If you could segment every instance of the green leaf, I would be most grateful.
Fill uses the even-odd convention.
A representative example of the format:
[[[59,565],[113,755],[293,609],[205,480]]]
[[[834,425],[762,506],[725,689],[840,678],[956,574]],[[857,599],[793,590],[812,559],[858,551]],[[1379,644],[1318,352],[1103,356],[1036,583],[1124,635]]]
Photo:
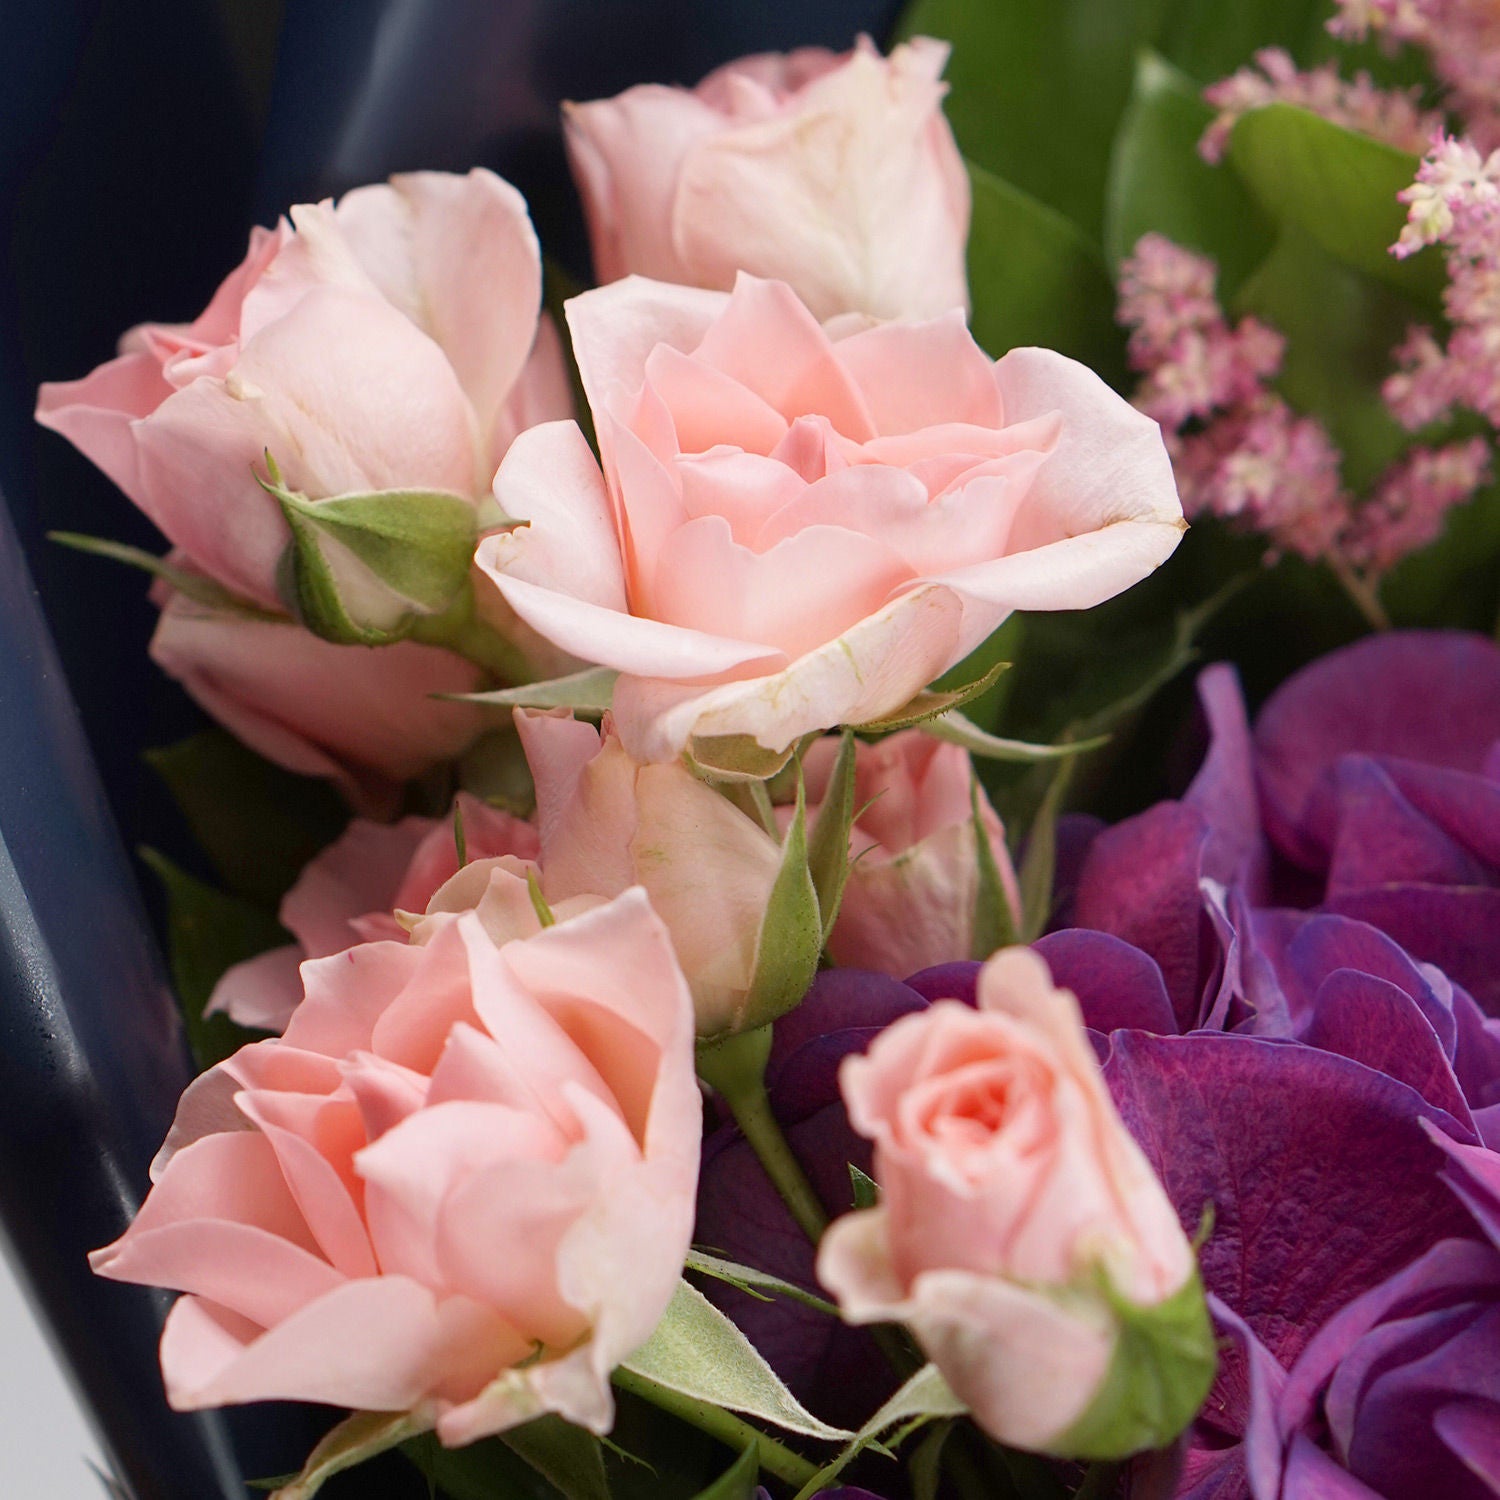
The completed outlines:
[[[166,892],[169,959],[175,989],[192,1050],[201,1070],[210,1067],[259,1035],[238,1027],[221,1013],[205,1018],[203,1011],[219,978],[231,965],[287,942],[289,937],[274,918],[236,897],[220,893],[185,872],[156,850],[141,848],[139,857],[160,876]]]
[[[1056,1457],[1111,1461],[1139,1452],[1168,1446],[1196,1416],[1212,1385],[1217,1366],[1215,1340],[1201,1281],[1196,1270],[1181,1290],[1160,1304],[1142,1308],[1114,1292],[1101,1272],[1104,1290],[1120,1326],[1111,1362],[1089,1408],[1067,1433],[1048,1446]]]
[[[826,943],[837,916],[850,868],[849,843],[855,812],[855,776],[857,745],[852,733],[846,731],[841,738],[840,749],[831,772],[825,794],[814,824],[808,848],[808,865],[817,898],[821,920],[822,942]]]
[[[1115,294],[1102,255],[1069,218],[1004,180],[970,164],[973,208],[968,248],[968,271],[972,304],[971,329],[977,342],[995,358],[1016,347],[1039,346],[1055,349],[1086,363],[1116,382],[1124,373],[1124,340],[1115,320]]]
[[[755,1418],[800,1435],[827,1441],[845,1440],[854,1434],[826,1424],[805,1410],[736,1325],[686,1282],[681,1283],[652,1338],[623,1364],[626,1369],[680,1394]]]
[[[945,107],[962,150],[970,159],[1071,218],[1088,236],[1098,236],[1110,143],[1129,88],[1131,57],[1144,36],[1142,13],[1155,11],[1128,0],[915,0],[898,23],[900,36],[925,35],[951,40],[955,46],[946,73],[951,86]]]
[[[879,1202],[879,1186],[873,1179],[851,1162],[848,1167],[855,1210],[862,1210],[874,1207]]]
[[[694,736],[684,756],[692,770],[704,780],[767,781],[781,771],[791,759],[794,746],[781,751],[768,750],[749,735]]]
[[[145,759],[165,784],[218,875],[233,893],[261,906],[273,907],[291,886],[308,862],[338,836],[348,822],[348,809],[326,781],[294,775],[259,756],[223,730],[211,729],[167,747],[145,751]]]
[[[763,1294],[768,1292],[833,1317],[839,1316],[837,1307],[813,1293],[769,1273],[694,1248],[689,1250],[686,1260],[686,1269],[724,1282],[760,1300],[775,1300]]]
[[[260,483],[279,503],[293,538],[284,558],[288,601],[303,622],[321,637],[342,644],[381,645],[406,637],[418,616],[438,616],[451,609],[467,586],[477,534],[477,512],[471,501],[460,495],[434,490],[389,490],[315,500],[285,487],[272,457],[266,454],[270,478]]]
[[[1344,453],[1344,479],[1357,492],[1363,490],[1387,464],[1411,444],[1411,436],[1392,418],[1381,393],[1381,384],[1392,368],[1390,354],[1412,323],[1426,318],[1422,306],[1328,254],[1299,224],[1286,223],[1269,258],[1246,280],[1233,301],[1236,313],[1251,312],[1286,335],[1287,345],[1277,389],[1299,410],[1321,418]]]
[[[1230,137],[1227,160],[1269,217],[1280,223],[1295,225],[1337,260],[1418,300],[1433,317],[1439,313],[1445,276],[1441,255],[1430,249],[1403,261],[1389,253],[1405,221],[1405,208],[1396,197],[1415,177],[1419,159],[1386,144],[1345,128],[1299,106],[1276,103],[1249,112],[1238,121]]]
[[[1024,764],[1064,760],[1098,747],[1107,741],[1107,735],[1090,739],[1052,744],[1036,744],[1003,738],[985,733],[960,713],[951,712],[925,726],[923,731],[941,740],[961,746],[975,756],[986,759]]]
[[[1158,0],[1154,44],[1178,66],[1208,84],[1247,64],[1258,47],[1279,46],[1291,52],[1304,66],[1323,56],[1343,54],[1345,49],[1332,43],[1323,26],[1331,8],[1328,0],[1232,0]]]
[[[431,1423],[407,1413],[357,1412],[338,1424],[314,1448],[300,1474],[276,1490],[272,1500],[312,1500],[324,1483],[335,1475],[404,1442],[427,1429]]]
[[[1025,616],[1014,612],[982,644],[930,686],[935,690],[955,690],[982,679],[996,664],[1004,664],[1007,668],[991,686],[962,706],[967,717],[986,731],[994,731],[1007,700],[1011,676],[1009,669],[1024,646]]]
[[[496,1437],[457,1449],[445,1448],[429,1435],[403,1443],[402,1451],[424,1475],[435,1492],[450,1500],[562,1500],[559,1490]]]
[[[480,693],[447,695],[455,701],[464,701],[511,708],[520,707],[543,709],[565,708],[584,713],[601,713],[610,707],[613,689],[618,673],[611,669],[594,667],[560,678]]]
[[[1018,942],[1020,914],[1013,911],[982,815],[981,803],[982,789],[976,776],[971,776],[971,817],[974,832],[978,873],[974,919],[972,957],[981,960],[989,958],[996,950]]]
[[[1227,297],[1272,248],[1274,228],[1233,172],[1208,165],[1197,153],[1198,142],[1215,113],[1202,99],[1199,86],[1156,54],[1146,50],[1137,58],[1133,88],[1112,152],[1106,204],[1105,245],[1109,260],[1116,265],[1131,253],[1141,236],[1152,231],[1212,257],[1218,265],[1220,297]]]
[[[805,792],[799,777],[795,814],[783,840],[781,860],[759,931],[752,980],[736,1030],[762,1028],[795,1007],[801,1001],[816,974],[823,943],[823,925],[818,894],[810,867],[806,828]]]
[[[1010,665],[1008,661],[994,662],[978,677],[955,688],[931,688],[920,693],[895,713],[879,720],[862,723],[851,727],[861,734],[882,735],[924,724],[952,710],[964,707],[990,690]]]
[[[48,539],[71,549],[133,566],[169,584],[177,593],[207,607],[260,620],[281,621],[281,617],[233,594],[215,581],[201,574],[177,566],[140,548],[106,539],[65,531],[47,532]]]
[[[609,1500],[609,1489],[606,1482],[601,1443],[596,1436],[553,1415],[547,1415],[501,1433],[499,1440],[550,1482],[566,1500]]]
[[[1056,865],[1056,839],[1057,823],[1071,779],[1073,762],[1066,762],[1053,774],[1029,831],[1024,854],[1018,873],[1023,915],[1021,934],[1023,942],[1033,942],[1044,933],[1051,918]]]
[[[937,1500],[940,1481],[943,1449],[953,1427],[952,1421],[940,1421],[911,1454],[908,1465],[912,1488],[913,1500]]]
[[[759,1453],[758,1444],[751,1442],[731,1467],[718,1479],[698,1493],[694,1500],[754,1500],[758,1486],[759,1470]]]
[[[968,1407],[954,1395],[935,1365],[927,1364],[910,1377],[890,1399],[864,1424],[840,1453],[803,1486],[795,1500],[809,1500],[836,1479],[845,1467],[884,1433],[904,1424],[903,1438],[929,1420],[967,1415]]]
[[[1403,561],[1384,579],[1380,594],[1395,621],[1400,625],[1443,626],[1493,633],[1500,606],[1500,486],[1491,485],[1449,515],[1441,538]]]

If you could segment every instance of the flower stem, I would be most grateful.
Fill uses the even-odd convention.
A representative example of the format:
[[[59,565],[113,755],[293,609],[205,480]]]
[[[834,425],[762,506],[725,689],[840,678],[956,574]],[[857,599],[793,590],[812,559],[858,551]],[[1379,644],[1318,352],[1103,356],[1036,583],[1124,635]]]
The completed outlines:
[[[1377,586],[1357,573],[1347,562],[1335,555],[1329,559],[1329,565],[1348,595],[1367,623],[1376,631],[1389,631],[1392,627],[1392,622],[1379,597]]]
[[[699,1048],[698,1074],[720,1094],[795,1221],[815,1246],[827,1225],[827,1215],[789,1145],[771,1109],[763,1076],[771,1042],[771,1028],[767,1025]]]
[[[535,680],[538,675],[533,664],[514,643],[479,620],[471,586],[466,584],[453,604],[441,614],[419,617],[411,629],[411,640],[440,647],[466,658],[487,671],[505,685],[514,686]]]
[[[623,1367],[613,1372],[612,1381],[617,1388],[635,1395],[708,1434],[738,1452],[755,1442],[761,1468],[794,1487],[801,1488],[819,1472],[816,1466],[752,1425],[720,1407],[671,1389],[645,1376]]]

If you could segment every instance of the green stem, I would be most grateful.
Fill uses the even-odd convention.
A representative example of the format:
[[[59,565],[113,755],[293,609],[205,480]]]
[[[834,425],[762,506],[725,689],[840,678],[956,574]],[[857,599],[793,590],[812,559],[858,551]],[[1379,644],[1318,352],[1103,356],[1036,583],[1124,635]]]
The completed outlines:
[[[673,1390],[622,1366],[613,1373],[612,1382],[620,1389],[635,1395],[708,1434],[739,1453],[752,1442],[756,1443],[761,1468],[798,1489],[820,1472],[816,1466],[752,1425],[720,1407]]]
[[[771,1042],[771,1028],[767,1026],[735,1035],[699,1049],[698,1074],[719,1093],[796,1222],[815,1246],[827,1225],[827,1215],[787,1141],[771,1109],[763,1079]]]
[[[419,617],[412,627],[410,639],[449,650],[482,667],[506,685],[515,686],[536,680],[538,676],[535,666],[515,644],[477,619],[471,586],[466,585],[452,605],[443,614]]]
[[[1338,556],[1330,558],[1330,566],[1349,597],[1371,628],[1377,631],[1389,631],[1392,627],[1392,622],[1379,598],[1377,587],[1360,575]]]

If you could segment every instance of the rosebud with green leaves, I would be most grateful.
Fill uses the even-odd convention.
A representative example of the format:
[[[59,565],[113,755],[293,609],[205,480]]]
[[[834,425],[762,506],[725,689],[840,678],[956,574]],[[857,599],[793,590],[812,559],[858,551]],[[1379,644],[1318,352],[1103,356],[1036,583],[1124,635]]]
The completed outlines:
[[[905,1322],[982,1428],[1007,1445],[1069,1458],[1112,1459],[1167,1444],[1192,1420],[1208,1392],[1215,1369],[1214,1340],[1193,1251],[1161,1186],[1113,1107],[1072,994],[1053,985],[1044,961],[1026,948],[996,954],[979,974],[977,1008],[943,1000],[886,1028],[865,1055],[846,1058],[839,1079],[854,1129],[873,1140],[880,1203],[834,1222],[819,1248],[818,1275],[850,1323]]]

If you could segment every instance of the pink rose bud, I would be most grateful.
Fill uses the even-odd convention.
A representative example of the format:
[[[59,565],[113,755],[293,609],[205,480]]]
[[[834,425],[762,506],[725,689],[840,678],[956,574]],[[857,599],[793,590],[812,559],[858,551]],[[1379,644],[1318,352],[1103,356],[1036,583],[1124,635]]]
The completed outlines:
[[[695,738],[746,737],[777,754],[810,732],[889,717],[983,641],[1013,609],[1081,609],[1103,601],[1151,572],[1175,548],[1184,524],[1160,430],[1083,366],[1047,350],[1017,349],[995,363],[978,348],[958,312],[924,323],[822,328],[786,285],[741,275],[731,295],[630,278],[573,299],[567,316],[600,443],[602,474],[576,424],[543,423],[517,439],[495,479],[504,513],[530,523],[482,542],[476,558],[521,618],[570,655],[619,671],[612,704],[625,749],[639,760],[669,761]]]
[[[677,1286],[691,1234],[701,1129],[690,998],[663,928],[639,890],[574,920],[499,948],[474,915],[445,918],[419,943],[373,942],[306,965],[307,995],[282,1038],[252,1044],[195,1082],[184,1097],[149,1196],[126,1234],[91,1258],[100,1275],[184,1292],[167,1318],[160,1353],[169,1402],[178,1410],[283,1398],[412,1415],[449,1445],[463,1444],[552,1412],[601,1434],[612,1425],[611,1371],[650,1336]]]
[[[762,931],[782,852],[766,829],[677,762],[641,765],[629,757],[607,719],[603,731],[565,715],[518,710],[516,721],[536,785],[541,890],[554,904],[582,896],[611,897],[634,884],[644,887],[668,931],[693,994],[699,1033],[706,1036],[740,1028],[755,978]]]
[[[744,58],[710,73],[694,90],[642,84],[611,99],[564,106],[570,161],[585,204],[597,274],[602,283],[633,273],[682,284],[728,290],[739,270],[788,282],[819,319],[850,311],[881,317],[926,317],[968,306],[966,251],[970,213],[969,177],[941,107],[949,45],[923,37],[898,46],[885,59],[863,36],[853,51],[842,56],[818,48]]]
[[[840,1082],[854,1128],[873,1141],[881,1204],[835,1221],[819,1248],[818,1273],[851,1323],[904,1321],[979,1424],[1002,1443],[1071,1458],[1113,1458],[1166,1444],[1192,1419],[1210,1387],[1215,1364],[1213,1338],[1193,1253],[1169,1200],[1113,1107],[1072,994],[1053,987],[1045,962],[1028,949],[1012,948],[995,955],[980,972],[977,1010],[949,1000],[896,1022],[841,1068]]]
[[[837,964],[904,977],[931,966],[990,954],[975,952],[981,886],[977,842],[981,830],[1000,879],[1000,897],[1014,920],[1020,912],[1020,894],[1003,827],[983,791],[975,785],[969,753],[915,729],[891,735],[874,744],[859,742],[856,751],[854,805],[858,813],[849,842],[852,864],[827,949]],[[810,802],[821,802],[840,747],[836,740],[821,739],[809,747],[802,760]]]
[[[478,169],[465,176],[421,172],[350,192],[338,204],[300,205],[273,230],[255,229],[247,256],[191,325],[145,324],[124,335],[119,356],[81,380],[41,386],[36,415],[90,457],[168,537],[182,566],[267,612],[294,610],[329,639],[370,642],[398,637],[416,616],[439,616],[464,586],[494,467],[519,430],[572,410],[556,329],[540,322],[540,252],[521,196],[493,174]],[[358,679],[364,715],[322,716],[277,689],[278,660],[264,628],[172,598],[156,642],[156,659],[235,733],[257,724],[256,748],[296,770],[317,759],[348,788],[376,773],[387,785],[425,769],[471,739],[482,721],[474,711],[449,706],[435,716],[413,687],[424,676],[426,692],[474,690],[481,675],[470,663],[415,648],[377,657],[320,653],[313,642],[285,648]],[[310,558],[330,570],[322,596],[299,573]],[[256,480],[278,473],[291,500],[278,500]],[[390,547],[392,521],[398,535],[424,538],[423,546]],[[310,617],[307,602],[321,596],[332,618]],[[279,571],[285,554],[299,569]]]
[[[219,979],[206,1012],[225,1012],[242,1027],[283,1032],[303,993],[299,970],[303,960],[330,956],[370,940],[407,940],[408,932],[395,913],[423,914],[436,893],[460,868],[454,817],[434,819],[412,816],[391,825],[355,818],[342,835],[309,863],[280,903],[279,920],[296,941],[233,966]],[[461,792],[455,801],[468,860],[475,862],[500,856],[534,859],[538,841],[531,825]]]

